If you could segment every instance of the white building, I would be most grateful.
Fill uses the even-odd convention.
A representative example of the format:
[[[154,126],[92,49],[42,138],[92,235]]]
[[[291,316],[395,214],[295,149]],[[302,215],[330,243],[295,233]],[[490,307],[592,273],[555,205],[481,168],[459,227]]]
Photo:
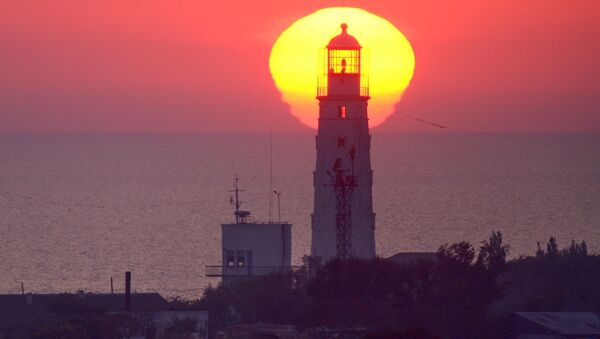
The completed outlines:
[[[375,254],[375,241],[374,237],[375,219],[372,203],[372,182],[373,174],[370,161],[370,137],[368,124],[367,103],[370,98],[368,93],[367,52],[354,37],[347,33],[348,25],[341,24],[342,32],[331,40],[320,56],[318,88],[319,111],[318,134],[316,138],[317,155],[314,176],[314,208],[312,216],[312,242],[311,255],[319,257],[325,261],[335,256],[348,257],[373,258]]]
[[[274,272],[287,271],[291,270],[291,224],[284,222],[267,222],[261,223],[253,221],[250,212],[240,210],[239,191],[236,177],[235,186],[235,223],[221,224],[222,238],[222,264],[217,266],[206,266],[206,275],[213,277],[222,277],[223,282],[230,282],[240,279],[263,275]]]

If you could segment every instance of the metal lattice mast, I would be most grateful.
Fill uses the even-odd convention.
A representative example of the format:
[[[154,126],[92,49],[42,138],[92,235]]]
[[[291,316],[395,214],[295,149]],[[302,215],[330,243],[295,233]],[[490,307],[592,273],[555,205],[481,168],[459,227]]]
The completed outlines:
[[[354,175],[354,157],[355,151],[353,146],[349,152],[352,164],[351,170],[345,170],[341,168],[341,158],[337,159],[333,167],[334,174],[331,178],[333,182],[331,186],[333,186],[336,199],[336,251],[338,258],[348,259],[352,254],[352,196],[354,191],[357,186],[357,181]],[[350,175],[346,175],[345,172],[350,172]]]

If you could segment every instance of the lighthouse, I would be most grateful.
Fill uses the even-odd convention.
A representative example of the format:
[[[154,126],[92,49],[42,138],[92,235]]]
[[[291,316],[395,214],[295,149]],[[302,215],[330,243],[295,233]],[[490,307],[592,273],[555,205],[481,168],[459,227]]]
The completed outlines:
[[[316,167],[313,174],[314,190],[314,205],[311,223],[312,240],[311,255],[325,261],[335,257],[346,258],[355,257],[368,259],[375,257],[375,215],[373,211],[372,194],[373,173],[370,160],[370,139],[367,107],[369,98],[368,73],[368,51],[361,47],[357,39],[348,33],[348,26],[344,22],[341,26],[341,34],[335,36],[319,54],[319,73],[317,83],[317,98],[319,102],[318,133],[316,137]]]

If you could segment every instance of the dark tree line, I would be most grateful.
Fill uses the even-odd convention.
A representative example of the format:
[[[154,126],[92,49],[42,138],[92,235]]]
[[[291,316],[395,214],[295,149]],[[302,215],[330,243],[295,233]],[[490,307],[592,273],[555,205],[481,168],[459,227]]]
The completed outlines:
[[[546,246],[538,245],[536,255],[507,261],[509,250],[500,232],[494,232],[477,248],[465,241],[439,247],[434,260],[423,260],[407,263],[398,263],[388,259],[363,260],[355,258],[346,260],[334,259],[322,265],[318,259],[306,257],[300,269],[207,288],[199,300],[185,300],[178,298],[171,300],[170,308],[174,310],[208,310],[210,314],[209,328],[211,332],[237,324],[253,324],[260,323],[293,325],[299,330],[320,328],[362,330],[368,339],[393,338],[430,339],[437,338],[510,338],[509,314],[520,311],[600,311],[600,256],[589,254],[585,242],[572,242],[568,248],[560,249],[555,238],[551,237]],[[88,306],[73,297],[49,306],[59,319],[53,324],[34,331],[33,338],[100,338],[127,337],[134,333],[141,333],[140,322],[121,315],[108,314],[101,308]],[[173,324],[166,334],[167,338],[178,338],[187,324]]]
[[[305,258],[305,265],[299,270],[289,273],[274,274],[233,284],[222,284],[215,288],[208,288],[196,306],[211,311],[213,330],[238,322],[257,323],[293,324],[300,328],[330,327],[335,328],[362,327],[376,332],[387,331],[391,333],[421,333],[430,337],[451,338],[480,337],[491,327],[486,316],[492,303],[502,296],[503,288],[498,282],[498,276],[507,269],[508,246],[503,244],[501,232],[493,232],[489,240],[483,242],[477,251],[471,243],[465,242],[441,246],[433,260],[401,264],[385,259],[364,260],[353,258],[347,260],[333,259],[321,266],[314,258]]]

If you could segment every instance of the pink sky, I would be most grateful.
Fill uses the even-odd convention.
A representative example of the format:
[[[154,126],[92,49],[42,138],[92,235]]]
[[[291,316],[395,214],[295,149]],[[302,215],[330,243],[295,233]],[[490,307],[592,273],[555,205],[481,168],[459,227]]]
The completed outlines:
[[[272,124],[275,131],[303,131],[307,130],[289,114],[270,77],[268,62],[270,48],[280,33],[295,20],[320,8],[341,5],[341,1],[209,1],[42,1],[3,1],[0,19],[0,132],[192,132],[215,131],[267,131]],[[346,5],[365,9],[389,20],[406,35],[415,50],[416,66],[414,78],[396,111],[458,128],[482,131],[600,131],[600,0],[416,1],[380,0],[376,1],[345,1]],[[432,128],[410,124],[399,114],[395,114],[377,131],[418,131]]]

